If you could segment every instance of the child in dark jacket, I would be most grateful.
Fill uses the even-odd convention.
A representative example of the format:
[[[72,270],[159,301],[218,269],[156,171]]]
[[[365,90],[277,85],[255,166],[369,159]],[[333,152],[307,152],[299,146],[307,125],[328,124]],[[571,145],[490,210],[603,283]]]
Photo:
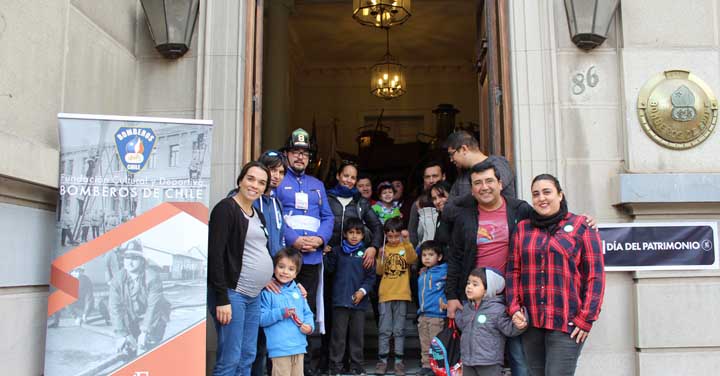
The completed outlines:
[[[260,295],[261,301],[261,311],[260,324],[264,329],[267,340],[268,355],[272,362],[272,376],[301,376],[303,372],[303,360],[307,345],[307,336],[314,331],[314,318],[306,299],[302,295],[294,280],[302,265],[302,256],[299,251],[291,248],[283,248],[275,256],[274,279],[282,285],[279,294],[264,289]]]
[[[465,291],[469,301],[464,305],[463,310],[456,314],[456,323],[462,332],[461,341],[461,356],[464,376],[501,376],[506,337],[512,337],[520,335],[527,327],[527,322],[520,325],[514,325],[512,319],[507,315],[503,297],[501,294],[505,286],[504,278],[497,272],[489,268],[480,267],[473,270],[469,275]]]
[[[418,291],[418,332],[420,340],[422,368],[418,375],[434,375],[430,368],[429,353],[430,342],[445,326],[445,320],[447,312],[447,301],[444,291],[447,278],[447,264],[443,263],[443,249],[441,244],[431,239],[422,243],[419,248],[422,266],[417,281]]]
[[[363,222],[358,218],[348,218],[343,227],[344,231],[341,246],[334,247],[328,257],[328,272],[334,272],[333,293],[333,322],[329,354],[331,374],[338,374],[342,372],[342,363],[348,336],[349,340],[350,369],[351,374],[364,375],[363,360],[363,344],[365,319],[364,314],[369,305],[366,297],[374,285],[375,279],[375,267],[367,269],[363,267],[363,258],[366,247],[363,241],[365,228]]]

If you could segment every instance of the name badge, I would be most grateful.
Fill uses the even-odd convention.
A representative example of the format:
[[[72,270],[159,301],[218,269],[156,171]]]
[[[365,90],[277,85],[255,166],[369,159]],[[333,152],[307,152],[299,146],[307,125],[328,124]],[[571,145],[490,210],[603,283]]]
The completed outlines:
[[[303,210],[307,210],[308,208],[308,194],[304,192],[296,192],[295,195],[295,208],[298,209]]]

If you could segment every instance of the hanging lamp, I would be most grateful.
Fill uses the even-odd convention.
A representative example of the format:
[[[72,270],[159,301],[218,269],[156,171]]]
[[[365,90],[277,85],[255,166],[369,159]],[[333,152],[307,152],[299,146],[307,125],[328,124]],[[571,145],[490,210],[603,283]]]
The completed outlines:
[[[378,97],[389,100],[403,95],[407,92],[406,81],[406,68],[390,53],[389,40],[389,29],[386,28],[386,53],[382,61],[372,66],[371,71],[371,93]]]
[[[387,28],[401,24],[407,21],[411,15],[411,0],[353,0],[353,18],[362,25],[380,28]]]

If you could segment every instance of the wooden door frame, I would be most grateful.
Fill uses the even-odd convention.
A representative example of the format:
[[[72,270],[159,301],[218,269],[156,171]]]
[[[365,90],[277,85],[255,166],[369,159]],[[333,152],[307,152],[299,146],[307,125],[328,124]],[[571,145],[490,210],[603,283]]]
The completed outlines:
[[[508,0],[477,0],[477,32],[478,54],[477,58],[478,86],[480,92],[479,99],[482,103],[482,89],[487,83],[488,87],[487,106],[489,114],[480,114],[480,118],[488,116],[488,130],[479,129],[481,134],[487,134],[487,138],[480,137],[481,150],[489,154],[504,155],[512,164],[514,157],[512,115],[511,69],[509,37],[508,10]],[[480,102],[480,108],[485,107]]]
[[[261,153],[262,99],[263,55],[263,30],[264,0],[247,1],[247,8],[245,14],[244,68],[243,109],[243,161],[249,161],[257,159]]]

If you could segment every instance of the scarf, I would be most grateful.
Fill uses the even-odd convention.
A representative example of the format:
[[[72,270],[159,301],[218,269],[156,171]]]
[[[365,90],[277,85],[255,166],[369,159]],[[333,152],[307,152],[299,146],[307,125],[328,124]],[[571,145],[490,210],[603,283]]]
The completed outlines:
[[[359,243],[354,246],[350,245],[347,241],[347,240],[343,239],[342,242],[342,247],[343,251],[347,254],[351,254],[359,250],[364,248],[364,243],[365,242],[361,241]]]
[[[359,195],[359,191],[354,187],[351,189],[345,186],[338,184],[333,188],[331,189],[327,192],[339,197],[347,198],[351,197],[355,197]]]
[[[538,214],[534,209],[530,216],[531,222],[533,226],[539,228],[543,229],[547,229],[551,234],[556,232],[558,228],[558,223],[563,219],[564,219],[568,212],[567,204],[564,196],[560,203],[560,207],[559,211],[552,215],[548,216],[542,216]]]

